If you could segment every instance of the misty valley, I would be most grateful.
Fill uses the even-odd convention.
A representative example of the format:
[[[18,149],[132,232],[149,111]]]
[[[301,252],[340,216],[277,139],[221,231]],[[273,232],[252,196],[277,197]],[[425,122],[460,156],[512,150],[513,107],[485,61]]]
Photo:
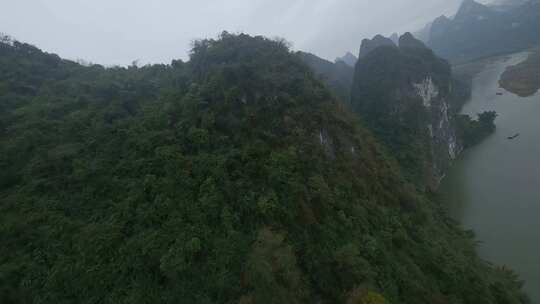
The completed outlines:
[[[52,303],[232,303],[249,304],[322,303],[371,304],[531,304],[540,302],[540,159],[540,0],[459,1],[453,9],[443,8],[442,2],[418,1],[418,12],[406,20],[373,20],[371,35],[345,32],[316,36],[324,42],[320,50],[342,52],[335,60],[329,60],[308,44],[312,35],[290,40],[262,29],[268,14],[277,19],[269,25],[293,36],[302,29],[303,17],[318,14],[335,19],[338,3],[296,1],[288,11],[273,10],[270,1],[249,2],[233,0],[226,4],[185,1],[195,16],[208,13],[205,27],[176,18],[191,39],[187,57],[154,63],[113,65],[65,56],[78,42],[44,48],[28,37],[42,37],[41,30],[0,19],[0,296],[1,304]],[[163,25],[174,7],[172,2],[126,6],[121,1],[113,8],[97,3],[13,3],[10,10],[16,20],[24,12],[34,16],[40,6],[50,22],[45,28],[62,23],[61,30],[80,30],[86,43],[110,35],[130,46],[129,34],[151,22],[153,31],[173,33]],[[104,17],[117,9],[126,13],[162,11],[163,16],[109,21]],[[167,51],[157,45],[160,37],[141,33],[137,37],[141,51],[155,54]],[[359,46],[343,53],[335,41],[344,37]],[[86,11],[87,19],[60,14],[60,9]],[[247,28],[227,32],[228,15]],[[393,28],[400,32],[380,32],[383,24],[407,23]],[[220,5],[245,8],[231,12]],[[81,27],[65,27],[68,21]]]

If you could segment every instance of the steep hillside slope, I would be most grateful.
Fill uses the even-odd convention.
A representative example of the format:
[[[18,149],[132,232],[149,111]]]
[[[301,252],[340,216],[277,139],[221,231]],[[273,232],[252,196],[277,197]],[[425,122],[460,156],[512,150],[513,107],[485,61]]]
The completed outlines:
[[[426,303],[527,303],[514,274],[481,261],[474,252],[474,238],[458,228],[441,210],[439,206],[407,184],[392,159],[363,127],[337,106],[338,102],[307,66],[283,44],[259,37],[223,33],[218,40],[197,41],[187,64],[177,60],[170,65],[108,69],[99,66],[83,67],[23,44],[0,44],[0,113],[3,125],[0,134],[0,236],[0,303]],[[414,51],[389,49],[400,57]],[[432,82],[444,88],[435,75]]]

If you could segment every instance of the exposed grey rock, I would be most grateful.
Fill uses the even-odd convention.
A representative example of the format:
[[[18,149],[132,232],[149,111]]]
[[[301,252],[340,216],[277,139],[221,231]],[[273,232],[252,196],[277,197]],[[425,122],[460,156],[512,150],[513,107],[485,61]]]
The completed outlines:
[[[373,51],[366,57],[359,60],[356,69],[351,99],[352,108],[358,113],[379,139],[393,151],[407,154],[402,158],[398,157],[398,161],[409,172],[413,172],[409,178],[432,189],[436,189],[452,162],[461,153],[462,145],[456,134],[455,111],[452,107],[454,96],[451,68],[447,61],[437,57],[432,51],[410,33],[406,33],[399,38],[399,48],[379,48]]]

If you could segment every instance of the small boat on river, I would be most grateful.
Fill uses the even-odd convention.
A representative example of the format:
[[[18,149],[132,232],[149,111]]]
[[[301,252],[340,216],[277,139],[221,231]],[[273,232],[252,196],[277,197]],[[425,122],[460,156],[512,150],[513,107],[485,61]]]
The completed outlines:
[[[520,135],[519,133],[516,134],[512,136],[509,136],[508,139],[511,140],[518,138]]]

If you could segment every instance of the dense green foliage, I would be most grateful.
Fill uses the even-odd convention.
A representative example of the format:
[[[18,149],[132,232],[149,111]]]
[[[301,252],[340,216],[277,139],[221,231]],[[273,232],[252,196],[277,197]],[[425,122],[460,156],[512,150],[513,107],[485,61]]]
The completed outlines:
[[[457,128],[458,132],[464,143],[464,147],[469,147],[473,146],[477,144],[490,135],[495,131],[496,127],[494,122],[497,116],[496,112],[492,111],[486,111],[478,114],[478,119],[473,121],[469,115],[457,115]]]
[[[472,235],[459,229],[431,199],[418,192],[403,179],[394,161],[351,115],[339,109],[333,96],[309,69],[281,43],[256,36],[222,34],[220,39],[195,42],[190,62],[175,61],[170,65],[106,69],[100,66],[84,67],[24,44],[0,44],[0,276],[0,303],[427,303],[526,303],[520,284],[511,272],[493,267],[476,256]]]
[[[452,80],[450,65],[445,61],[435,56],[432,51],[426,48],[415,48],[388,46],[382,46],[369,53],[357,63],[351,102],[353,108],[363,119],[370,130],[388,147],[390,152],[398,161],[408,179],[422,185],[429,184],[432,177],[430,173],[434,158],[428,124],[439,125],[433,122],[440,114],[439,106],[425,107],[413,83],[420,83],[428,77],[438,89],[438,98],[442,101],[451,99],[450,89]]]
[[[363,45],[364,55],[357,64],[352,91],[351,102],[353,108],[363,119],[368,127],[397,160],[405,177],[410,181],[420,187],[437,188],[441,179],[446,173],[452,162],[463,149],[477,143],[489,133],[482,122],[473,121],[468,117],[458,115],[464,104],[471,96],[472,78],[467,74],[454,74],[450,65],[446,60],[440,58],[431,50],[410,34],[406,33],[400,39],[399,47],[388,39],[380,36],[372,41],[366,40]]]

